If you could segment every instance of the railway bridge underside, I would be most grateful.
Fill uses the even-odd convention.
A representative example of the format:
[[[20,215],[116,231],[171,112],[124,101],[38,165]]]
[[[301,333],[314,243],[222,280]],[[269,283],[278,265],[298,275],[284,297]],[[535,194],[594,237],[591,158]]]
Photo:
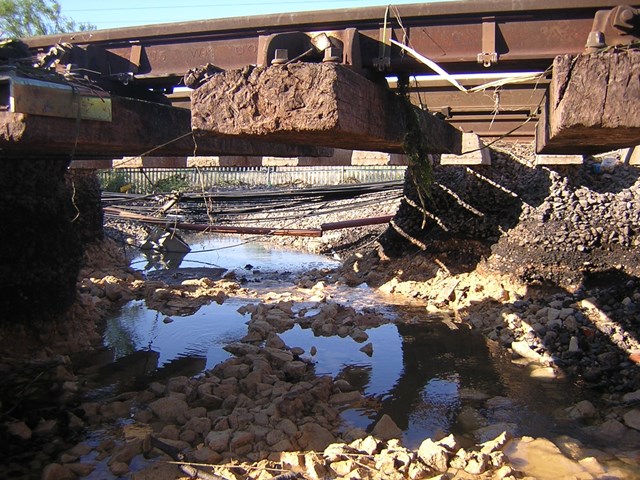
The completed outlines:
[[[71,162],[108,161],[118,158],[154,159],[154,166],[172,165],[179,159],[207,156],[229,165],[259,162],[265,158],[298,159],[300,165],[343,164],[360,151],[375,151],[397,156],[406,152],[408,133],[421,140],[420,154],[459,155],[494,140],[534,142],[539,154],[592,154],[640,144],[640,4],[622,5],[616,0],[563,0],[552,3],[540,0],[492,0],[484,2],[462,1],[213,20],[35,37],[0,45],[0,150],[0,214],[6,228],[0,244],[3,257],[0,284],[4,292],[0,315],[5,318],[19,310],[27,316],[43,310],[64,310],[71,302],[84,242],[101,235],[100,199],[94,176],[76,172],[70,182],[67,168]]]

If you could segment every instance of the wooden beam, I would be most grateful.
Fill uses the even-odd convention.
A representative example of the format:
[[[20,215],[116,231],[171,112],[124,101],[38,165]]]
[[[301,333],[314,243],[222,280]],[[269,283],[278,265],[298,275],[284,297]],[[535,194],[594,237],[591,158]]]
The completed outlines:
[[[566,55],[556,57],[553,66],[553,75],[545,108],[536,132],[537,152],[547,154],[585,154],[602,152],[640,144],[640,51],[624,51],[575,56]]]
[[[332,64],[296,63],[266,67],[248,67],[241,70],[230,70],[213,75],[210,80],[192,93],[192,127],[199,136],[222,135],[248,139],[257,139],[296,144],[312,144],[352,150],[369,150],[393,153],[401,153],[411,111],[415,113],[431,153],[461,153],[461,132],[433,115],[411,106],[387,88],[373,83],[345,66]]]
[[[194,139],[191,133],[191,119],[189,110],[156,103],[115,96],[111,99],[113,120],[109,122],[52,117],[0,111],[0,153],[6,157],[63,157],[78,156],[85,159],[112,158],[127,156],[138,156],[152,150],[153,156],[219,155],[330,156],[333,150],[329,149],[302,145],[287,145],[211,136]]]

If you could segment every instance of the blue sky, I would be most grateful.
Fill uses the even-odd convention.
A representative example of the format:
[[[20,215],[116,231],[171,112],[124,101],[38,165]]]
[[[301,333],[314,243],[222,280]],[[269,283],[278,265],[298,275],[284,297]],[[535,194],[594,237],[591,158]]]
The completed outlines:
[[[385,6],[389,4],[389,0],[331,0],[313,1],[279,0],[112,0],[106,2],[88,2],[84,0],[57,0],[62,8],[62,14],[78,22],[88,22],[100,29],[116,28],[149,24],[198,20],[302,11],[368,7],[369,6]],[[421,2],[414,0],[397,0],[392,3],[398,5]]]

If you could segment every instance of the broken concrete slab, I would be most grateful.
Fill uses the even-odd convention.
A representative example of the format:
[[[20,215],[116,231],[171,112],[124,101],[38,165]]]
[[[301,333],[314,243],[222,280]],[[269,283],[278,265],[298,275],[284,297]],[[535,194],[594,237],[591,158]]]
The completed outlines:
[[[215,135],[297,144],[310,144],[355,150],[372,150],[400,154],[412,114],[417,119],[431,153],[461,153],[461,132],[435,116],[409,105],[386,87],[378,85],[342,65],[328,64],[294,63],[267,67],[247,67],[241,70],[230,70],[213,75],[210,80],[192,93],[192,126],[195,134],[200,137]]]
[[[465,132],[462,136],[462,155],[442,154],[440,161],[440,165],[491,165],[491,155],[488,147],[487,149],[479,136],[473,133]]]
[[[539,153],[574,154],[586,154],[597,153],[640,144],[640,90],[640,51],[628,50],[575,56],[567,55],[559,56],[554,60],[552,78],[545,106],[538,124],[536,134],[536,148]]]

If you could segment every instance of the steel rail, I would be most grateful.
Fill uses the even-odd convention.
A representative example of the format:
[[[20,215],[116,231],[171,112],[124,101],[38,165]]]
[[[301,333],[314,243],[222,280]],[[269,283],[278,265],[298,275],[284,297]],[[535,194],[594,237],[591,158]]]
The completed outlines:
[[[360,50],[364,69],[374,68],[373,61],[379,56],[380,30],[384,23],[385,7],[359,8],[194,21],[33,37],[24,40],[31,49],[43,51],[58,43],[66,42],[87,48],[84,61],[106,74],[133,73],[138,84],[175,85],[190,68],[211,63],[223,69],[239,68],[258,63],[263,40],[270,35],[288,32],[337,32],[355,28],[359,35]],[[554,56],[565,53],[575,54],[583,51],[596,11],[617,6],[620,2],[615,0],[486,0],[481,2],[470,0],[422,4],[398,5],[397,9],[414,48],[435,61],[446,64],[453,71],[469,71],[470,66],[482,71],[477,55],[483,51],[483,24],[493,22],[496,27],[494,40],[499,59],[491,68],[496,71],[543,64],[547,67]],[[428,68],[393,47],[389,72],[418,74],[430,72]],[[390,15],[391,34],[399,40],[404,35],[395,17]],[[138,66],[132,70],[134,52],[141,49]]]

